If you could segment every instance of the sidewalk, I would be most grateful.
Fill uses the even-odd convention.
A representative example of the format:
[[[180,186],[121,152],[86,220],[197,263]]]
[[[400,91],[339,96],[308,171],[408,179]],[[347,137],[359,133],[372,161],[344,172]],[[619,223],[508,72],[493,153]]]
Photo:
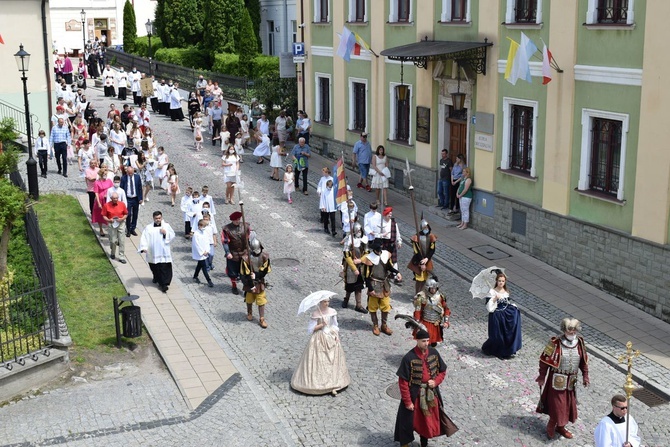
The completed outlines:
[[[138,252],[139,236],[133,236],[125,239],[125,253],[128,263],[122,264],[117,261],[110,261],[129,294],[141,297],[134,303],[141,308],[142,321],[190,409],[197,409],[199,405],[237,372],[235,368],[182,291],[181,282],[177,280],[173,281],[167,293],[162,292],[151,282],[152,274],[146,261]],[[81,194],[78,198],[83,210],[87,215],[88,201],[87,196]],[[109,257],[109,243],[107,237],[99,239],[105,253]]]
[[[623,371],[625,365],[619,365],[618,357],[626,352],[626,343],[631,340],[634,349],[642,353],[633,363],[633,378],[651,391],[670,401],[670,325],[588,284],[473,229],[460,230],[455,227],[459,222],[450,220],[445,211],[417,203],[417,214],[423,212],[438,240],[436,252],[433,259],[465,279],[470,280],[482,269],[494,265],[505,268],[512,297],[524,314],[558,333],[561,319],[572,316],[582,322],[582,331],[591,353]],[[405,242],[403,250],[408,250],[410,236],[416,232],[410,197],[388,190],[388,199]],[[369,210],[369,203],[375,200],[375,193],[355,188],[359,175],[347,166],[346,173],[361,216]],[[321,168],[326,166],[332,169],[336,162],[313,152],[309,168],[309,183],[315,187],[321,176]],[[496,258],[491,260],[474,251]],[[407,287],[413,287],[412,280],[406,281]]]

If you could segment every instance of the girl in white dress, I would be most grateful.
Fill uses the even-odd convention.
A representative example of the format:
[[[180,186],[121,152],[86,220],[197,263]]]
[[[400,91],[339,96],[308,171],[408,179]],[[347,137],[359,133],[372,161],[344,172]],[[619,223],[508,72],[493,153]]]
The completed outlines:
[[[270,160],[270,165],[273,169],[272,174],[270,178],[276,181],[280,181],[279,174],[279,168],[283,167],[280,152],[280,148],[279,144],[272,147],[272,152]]]
[[[337,312],[329,306],[329,299],[320,302],[316,309],[312,312],[308,328],[308,332],[311,337],[293,374],[290,384],[292,388],[300,392],[311,395],[319,395],[331,393],[335,396],[338,391],[348,386],[351,380],[347,369],[345,355],[339,340],[339,326],[337,320]]]
[[[377,202],[382,203],[387,207],[387,190],[389,186],[388,176],[390,176],[390,172],[387,163],[388,160],[385,153],[385,149],[383,145],[379,145],[377,148],[372,160],[372,176],[371,188],[376,189],[376,198]],[[380,195],[383,200],[380,202]]]
[[[197,152],[202,150],[202,143],[203,139],[202,130],[202,123],[203,121],[201,117],[200,112],[196,112],[194,116],[194,127],[193,131],[194,137],[194,148]]]
[[[237,154],[240,161],[241,162],[243,162],[242,157],[241,157],[244,153],[244,142],[241,131],[236,134],[234,145]]]
[[[268,136],[259,132],[256,134],[256,138],[259,144],[256,147],[253,153],[254,156],[258,157],[257,164],[261,164],[265,161],[263,157],[271,155],[270,140]]]
[[[171,206],[174,207],[176,198],[176,195],[180,193],[179,183],[178,180],[178,176],[174,167],[170,167],[168,171],[169,194],[171,198]]]
[[[164,147],[160,146],[158,149],[158,154],[157,167],[154,174],[154,178],[158,178],[160,188],[166,189],[167,182],[165,180],[167,172],[167,169],[169,162],[168,156],[165,153]]]
[[[226,204],[233,204],[234,188],[235,183],[236,183],[239,170],[239,158],[236,154],[234,146],[229,146],[227,151],[222,158],[222,166],[224,169],[224,181],[226,184]]]
[[[286,167],[286,171],[284,175],[284,193],[287,194],[289,204],[292,204],[291,193],[295,191],[294,177],[293,168],[292,164],[288,164]]]

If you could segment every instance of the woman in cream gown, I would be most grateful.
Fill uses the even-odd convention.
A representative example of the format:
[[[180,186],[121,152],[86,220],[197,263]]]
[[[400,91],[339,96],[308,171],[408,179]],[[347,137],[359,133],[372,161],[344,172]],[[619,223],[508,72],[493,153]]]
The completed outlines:
[[[339,329],[337,321],[337,312],[329,306],[329,299],[320,302],[316,309],[312,312],[308,328],[308,332],[311,336],[291,380],[291,386],[294,390],[311,395],[333,394],[349,385],[351,381],[346,364],[344,352],[341,346],[339,338]]]

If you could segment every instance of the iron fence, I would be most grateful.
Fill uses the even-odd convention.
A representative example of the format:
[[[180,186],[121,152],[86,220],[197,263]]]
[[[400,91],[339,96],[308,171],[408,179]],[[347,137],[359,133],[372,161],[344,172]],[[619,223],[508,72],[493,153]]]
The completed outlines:
[[[27,136],[26,119],[25,109],[16,106],[0,100],[0,119],[11,118],[14,123],[14,130],[20,134]],[[31,114],[31,135],[34,136],[42,129],[38,119],[36,115]]]
[[[135,67],[141,72],[154,75],[157,78],[171,79],[180,83],[182,88],[186,90],[193,90],[198,77],[202,75],[207,79],[218,82],[224,92],[227,99],[239,101],[245,101],[247,97],[249,81],[245,78],[233,76],[205,70],[184,67],[174,64],[153,60],[113,49],[106,49],[106,55],[107,61],[114,66]]]
[[[55,285],[55,271],[52,258],[40,230],[37,216],[30,207],[24,218],[27,242],[31,248],[35,269],[35,277],[14,281],[6,291],[0,292],[0,365],[11,370],[14,363],[24,365],[26,357],[36,360],[40,352],[47,356],[55,341],[69,334],[58,304]],[[26,186],[19,172],[15,171],[10,174],[10,180],[18,187],[25,191]]]

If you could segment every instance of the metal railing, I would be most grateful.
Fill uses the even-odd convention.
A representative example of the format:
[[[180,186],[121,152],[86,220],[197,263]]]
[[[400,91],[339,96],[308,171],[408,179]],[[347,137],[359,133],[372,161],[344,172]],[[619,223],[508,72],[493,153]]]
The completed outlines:
[[[39,227],[38,219],[32,208],[29,208],[24,220],[27,240],[33,255],[36,277],[28,279],[23,279],[12,284],[7,294],[0,295],[0,344],[0,366],[11,370],[14,363],[24,365],[26,357],[37,361],[38,353],[48,356],[54,341],[69,335],[58,303],[56,293],[54,264]],[[25,192],[25,183],[17,170],[10,174],[10,181]]]
[[[249,81],[245,78],[233,76],[205,70],[190,68],[145,58],[113,49],[107,49],[106,54],[106,59],[110,65],[113,61],[115,66],[122,66],[128,69],[135,66],[141,72],[149,74],[153,74],[156,78],[176,81],[180,83],[182,88],[186,90],[194,90],[195,84],[199,76],[202,75],[207,79],[218,82],[223,91],[226,98],[232,100],[243,101],[247,99],[247,92],[249,85]]]
[[[15,131],[22,135],[27,136],[25,109],[16,106],[0,100],[0,120],[7,118],[13,118],[15,125]],[[41,129],[41,125],[36,115],[31,114],[31,135],[36,135]]]

